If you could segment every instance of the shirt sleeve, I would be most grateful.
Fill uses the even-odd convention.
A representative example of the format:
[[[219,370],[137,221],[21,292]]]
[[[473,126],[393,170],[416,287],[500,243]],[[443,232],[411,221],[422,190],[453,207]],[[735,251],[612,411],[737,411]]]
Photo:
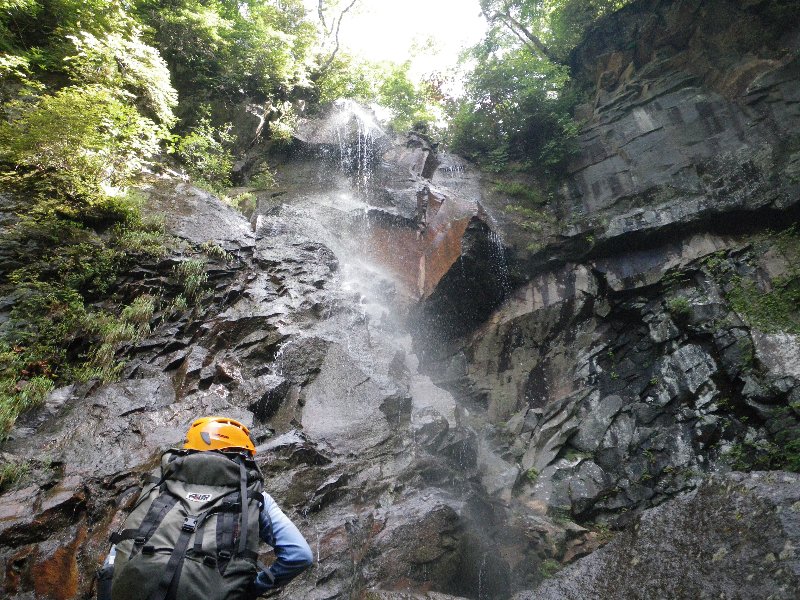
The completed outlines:
[[[306,540],[297,528],[278,506],[269,494],[264,493],[264,503],[259,517],[260,535],[261,539],[274,548],[276,559],[267,571],[259,572],[254,583],[255,590],[259,595],[275,588],[283,586],[301,573],[313,563],[313,554]]]

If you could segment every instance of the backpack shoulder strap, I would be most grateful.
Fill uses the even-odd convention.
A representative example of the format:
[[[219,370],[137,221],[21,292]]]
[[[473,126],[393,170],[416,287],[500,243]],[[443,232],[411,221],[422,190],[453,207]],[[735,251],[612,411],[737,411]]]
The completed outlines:
[[[162,485],[172,474],[177,465],[176,460],[183,456],[175,451],[167,451],[162,458],[162,463],[166,455],[166,468],[162,467],[162,473],[160,477],[152,473],[146,475],[144,479],[146,486],[139,499],[130,512],[140,506],[150,495],[153,490],[160,488],[161,492],[153,501],[138,528],[132,529],[126,529],[113,533],[110,537],[110,543],[115,544],[130,539],[134,539],[134,546],[131,553],[132,558],[146,543],[172,508],[177,504],[178,499],[169,493],[165,493]]]
[[[134,529],[126,529],[119,532],[115,532],[110,539],[111,543],[116,544],[122,541],[130,539],[134,539],[134,547],[132,551],[131,556],[135,555],[147,542],[172,508],[176,505],[179,499],[168,492],[162,492],[153,502],[138,528]]]
[[[248,525],[248,502],[247,485],[248,481],[247,472],[247,467],[244,460],[239,459],[240,481],[241,522],[241,530],[239,542],[239,554],[245,553],[247,549]]]

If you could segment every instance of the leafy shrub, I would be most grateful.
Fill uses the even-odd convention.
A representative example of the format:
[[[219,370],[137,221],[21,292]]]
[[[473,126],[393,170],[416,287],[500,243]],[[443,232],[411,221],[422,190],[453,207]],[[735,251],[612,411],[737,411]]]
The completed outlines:
[[[284,102],[281,106],[278,112],[278,117],[269,123],[270,137],[271,139],[281,143],[290,143],[297,126],[299,117],[290,102]]]
[[[85,30],[76,35],[68,36],[78,53],[65,58],[68,71],[75,82],[84,85],[98,85],[116,91],[121,100],[127,99],[141,107],[143,113],[153,120],[168,128],[175,124],[174,108],[177,104],[177,94],[171,84],[167,65],[156,49],[143,43],[136,34],[130,40],[120,34],[111,34],[100,39]]]
[[[101,86],[92,85],[84,87],[67,87],[31,102],[15,101],[6,106],[10,121],[0,123],[0,162],[12,167],[0,172],[0,180],[19,189],[33,190],[37,195],[61,198],[60,211],[71,211],[73,217],[94,204],[109,203],[109,188],[129,184],[133,176],[158,149],[159,129],[153,121],[141,116],[135,108],[121,102],[113,91]]]
[[[578,125],[572,120],[571,112],[577,98],[570,92],[568,69],[532,55],[526,48],[508,49],[500,40],[490,37],[470,51],[469,57],[474,61],[475,67],[467,76],[464,97],[452,105],[450,142],[454,150],[497,172],[506,170],[511,162],[523,163],[539,174],[557,173],[566,163],[577,148]]]
[[[196,126],[191,129],[189,133],[178,139],[175,148],[177,154],[186,166],[191,176],[209,184],[215,190],[219,190],[230,185],[230,175],[233,165],[233,157],[229,148],[233,142],[233,137],[230,132],[230,125],[222,127],[214,127],[207,118],[202,118]]]
[[[184,292],[187,298],[196,302],[200,299],[203,291],[203,286],[208,282],[208,275],[205,270],[206,262],[198,259],[188,259],[174,266],[173,271],[184,288]]]

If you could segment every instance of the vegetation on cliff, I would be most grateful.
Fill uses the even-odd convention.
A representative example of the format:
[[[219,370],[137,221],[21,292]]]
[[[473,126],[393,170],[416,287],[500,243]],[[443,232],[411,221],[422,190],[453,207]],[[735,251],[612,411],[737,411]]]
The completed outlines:
[[[471,158],[490,171],[522,170],[535,173],[545,180],[558,175],[575,150],[579,124],[573,117],[573,110],[580,96],[573,89],[568,56],[586,31],[599,18],[628,4],[629,0],[482,0],[479,5],[490,26],[484,41],[468,51],[466,57],[473,66],[467,78],[464,97],[452,103],[452,145],[456,151]]]

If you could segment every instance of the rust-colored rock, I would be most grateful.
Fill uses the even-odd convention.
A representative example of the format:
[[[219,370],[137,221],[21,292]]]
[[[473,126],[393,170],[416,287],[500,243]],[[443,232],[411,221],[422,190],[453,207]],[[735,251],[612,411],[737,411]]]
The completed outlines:
[[[80,524],[73,531],[75,536],[65,545],[57,538],[52,539],[40,545],[37,559],[32,567],[33,573],[33,586],[37,597],[55,600],[68,600],[77,596],[81,582],[78,558],[78,553],[87,535],[85,524]]]

